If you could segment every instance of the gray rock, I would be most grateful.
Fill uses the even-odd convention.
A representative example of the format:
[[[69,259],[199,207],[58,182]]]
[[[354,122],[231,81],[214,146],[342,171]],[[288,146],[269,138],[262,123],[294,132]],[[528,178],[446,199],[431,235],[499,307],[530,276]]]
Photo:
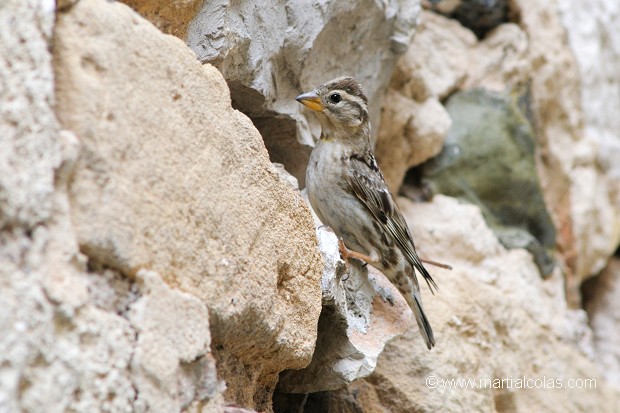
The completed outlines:
[[[423,167],[423,181],[433,193],[441,193],[464,199],[479,206],[490,226],[495,229],[502,243],[509,248],[525,248],[532,253],[543,276],[549,275],[553,267],[553,261],[548,251],[555,246],[555,228],[546,208],[535,165],[533,131],[530,123],[516,101],[509,96],[478,89],[459,93],[448,99],[447,108],[453,122],[440,155]],[[505,227],[517,227],[520,235]],[[530,233],[531,237],[522,232]]]
[[[363,84],[371,102],[371,118],[373,125],[378,126],[381,96],[388,83],[398,56],[405,52],[412,38],[420,8],[419,0],[393,0],[382,2],[367,0],[356,2],[332,2],[324,0],[309,2],[289,0],[285,2],[267,1],[260,8],[254,1],[207,1],[189,26],[186,41],[201,62],[209,62],[221,71],[230,86],[233,106],[251,117],[264,139],[272,161],[281,163],[305,186],[305,167],[313,141],[320,133],[318,124],[293,98],[300,93],[311,89],[332,78],[346,74],[353,75]]]

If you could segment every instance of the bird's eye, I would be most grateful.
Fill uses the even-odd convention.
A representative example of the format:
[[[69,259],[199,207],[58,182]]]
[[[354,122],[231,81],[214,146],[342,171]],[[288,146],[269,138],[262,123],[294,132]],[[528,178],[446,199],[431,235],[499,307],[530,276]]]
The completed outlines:
[[[333,103],[339,103],[341,100],[342,99],[340,94],[338,93],[332,93],[329,97],[330,101]]]

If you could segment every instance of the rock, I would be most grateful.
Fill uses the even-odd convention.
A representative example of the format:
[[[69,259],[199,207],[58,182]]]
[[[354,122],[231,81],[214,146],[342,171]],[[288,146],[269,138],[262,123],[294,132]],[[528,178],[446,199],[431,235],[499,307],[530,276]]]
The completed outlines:
[[[291,189],[295,190],[299,190],[299,185],[297,179],[287,171],[282,164],[273,162],[274,168],[280,179],[288,185]]]
[[[422,181],[434,194],[440,193],[460,198],[479,206],[489,224],[496,232],[506,247],[529,248],[543,276],[549,275],[554,268],[553,259],[546,250],[551,251],[555,245],[555,228],[546,208],[536,170],[534,155],[534,131],[526,116],[519,107],[515,97],[492,93],[483,89],[476,89],[471,91],[455,93],[447,102],[446,108],[453,122],[440,155],[423,166]]]
[[[419,0],[394,0],[378,3],[372,0],[350,3],[338,3],[323,1],[316,3],[289,0],[285,2],[271,1],[259,8],[253,1],[231,2],[206,2],[190,24],[187,34],[187,43],[195,52],[199,60],[211,63],[222,72],[231,89],[233,105],[251,117],[261,132],[273,161],[281,163],[305,186],[305,166],[311,146],[320,133],[318,122],[293,99],[300,93],[312,89],[328,80],[346,74],[354,75],[363,85],[371,102],[371,121],[378,127],[381,95],[390,78],[397,56],[405,51],[412,37],[420,9]]]
[[[609,382],[620,385],[620,350],[617,345],[620,340],[620,333],[617,327],[620,320],[620,310],[617,305],[620,295],[620,258],[613,257],[600,276],[587,281],[584,287],[584,307],[588,313],[590,326],[592,327],[594,346],[602,373]]]
[[[497,411],[613,411],[620,401],[620,391],[605,381],[587,349],[582,346],[588,330],[583,311],[570,310],[565,303],[563,280],[559,271],[555,271],[546,281],[541,278],[529,254],[522,250],[505,250],[486,225],[478,208],[439,194],[431,203],[413,203],[401,197],[399,203],[423,256],[451,264],[454,270],[431,269],[439,287],[438,293],[425,301],[428,316],[435,330],[437,345],[430,352],[420,345],[417,331],[411,331],[403,337],[388,344],[379,359],[375,372],[364,380],[366,384],[357,383],[331,397],[329,407],[322,409],[329,412],[334,405],[354,405],[364,411],[410,412],[415,411],[463,412],[464,406],[467,411],[488,411],[491,405]],[[558,383],[565,387],[559,391]]]
[[[322,266],[311,216],[300,195],[281,181],[270,161],[260,136],[248,118],[231,108],[228,89],[220,73],[210,65],[201,65],[181,40],[163,34],[124,5],[97,0],[83,0],[58,16],[54,50],[58,97],[57,109],[62,125],[79,137],[81,150],[69,188],[71,215],[81,250],[93,261],[132,277],[142,268],[157,271],[168,284],[195,296],[209,307],[212,342],[219,375],[227,384],[226,400],[258,410],[267,410],[278,373],[284,369],[301,368],[310,362],[316,339],[316,326],[320,311],[320,277]]]
[[[58,124],[50,105],[53,95],[53,76],[51,56],[48,51],[54,20],[53,4],[32,10],[33,4],[25,1],[7,0],[0,11],[0,25],[3,29],[0,39],[0,77],[3,81],[0,91],[0,135],[3,143],[0,158],[0,228],[22,227],[28,231],[49,220],[53,214],[55,207],[53,200],[54,186],[54,171],[61,165],[63,145],[55,139],[58,129]],[[32,192],[22,191],[23,187],[31,187]],[[32,182],[37,182],[36,186],[30,186]]]
[[[141,290],[141,296],[130,308],[128,317],[137,335],[136,348],[131,361],[131,366],[136,382],[136,409],[142,411],[178,411],[187,407],[192,401],[212,399],[224,390],[225,384],[217,379],[214,360],[211,354],[208,310],[205,304],[192,295],[171,289],[165,284],[157,273],[144,270],[139,270],[136,276]],[[179,324],[179,319],[186,320]]]
[[[440,152],[443,146],[444,137],[450,127],[451,121],[449,115],[439,101],[435,99],[429,99],[422,103],[407,98],[397,91],[390,88],[384,98],[386,105],[382,111],[382,117],[376,151],[376,155],[382,165],[390,165],[383,171],[386,182],[393,193],[397,192],[407,170],[412,167],[418,165],[436,155]]]
[[[618,215],[618,179],[604,176],[596,165],[613,165],[602,153],[614,154],[616,138],[606,139],[608,150],[599,151],[597,138],[587,138],[586,133],[598,124],[603,125],[598,136],[613,136],[618,129],[612,120],[601,120],[605,109],[588,109],[590,118],[584,118],[581,108],[579,72],[576,62],[567,44],[556,4],[520,0],[511,5],[510,15],[518,16],[518,25],[511,23],[500,25],[479,42],[473,34],[453,21],[428,11],[422,11],[420,28],[408,51],[399,62],[390,86],[419,103],[436,96],[442,99],[457,90],[483,87],[498,92],[512,90],[522,84],[529,85],[533,121],[537,126],[537,167],[545,199],[558,233],[557,243],[567,274],[567,293],[572,307],[579,304],[579,285],[587,277],[598,272],[620,241],[620,227]],[[569,38],[576,46],[589,39],[589,46],[583,46],[576,54],[586,64],[611,73],[616,60],[612,55],[601,58],[602,64],[590,57],[589,50],[613,50],[594,46],[601,38],[597,33],[615,25],[610,22],[608,26],[588,25],[591,30],[580,35],[581,16],[587,13],[565,6],[564,18],[571,29]],[[396,171],[391,171],[392,165],[378,157],[386,176],[403,177],[402,164],[394,163]],[[605,15],[598,20],[607,21],[608,16],[615,16],[613,6],[604,6],[593,8],[593,15]],[[599,88],[615,93],[604,80]],[[611,96],[599,102],[614,102],[615,97]],[[389,182],[392,189],[399,186],[399,182]],[[608,13],[595,11],[609,7]],[[597,75],[599,79],[607,79],[608,75]],[[583,73],[596,73],[586,69]],[[591,97],[587,102],[597,101]]]
[[[123,0],[123,3],[127,4],[144,17],[150,21],[159,29],[163,32],[168,33],[183,39],[187,36],[188,26],[194,17],[199,11],[202,5],[201,0]]]
[[[405,54],[399,59],[390,83],[391,88],[418,102],[422,102],[432,97],[443,99],[459,87],[465,80],[467,76],[467,65],[462,63],[468,61],[468,50],[474,48],[477,43],[475,35],[455,21],[423,10],[420,17],[420,26],[411,44]]]
[[[527,57],[528,42],[525,33],[514,24],[502,24],[482,41],[477,41],[476,36],[453,20],[423,10],[418,31],[408,51],[399,60],[390,83],[390,88],[384,97],[384,105],[376,150],[377,158],[389,186],[393,192],[398,191],[408,170],[438,154],[450,126],[451,121],[441,102],[457,90],[482,87],[499,92],[514,88],[526,81],[530,67]]]
[[[0,318],[0,361],[2,368],[0,391],[0,411],[43,412],[141,411],[139,406],[149,405],[152,411],[180,411],[182,403],[190,399],[207,404],[219,391],[217,378],[202,374],[206,370],[213,372],[214,364],[209,359],[209,328],[206,306],[190,295],[173,291],[149,273],[150,293],[138,291],[133,282],[110,271],[86,271],[86,258],[80,254],[70,219],[67,186],[79,152],[77,138],[68,131],[61,131],[54,113],[55,99],[51,50],[55,16],[52,4],[12,1],[3,5],[0,11],[0,50],[11,49],[0,56],[0,76],[3,85],[0,124],[3,148],[0,175],[2,182],[0,240],[0,277],[3,281],[0,296],[3,308]],[[145,353],[156,355],[157,361],[165,359],[172,366],[166,390],[146,395],[145,385],[163,378]],[[139,311],[133,326],[126,314],[136,301],[145,304]],[[199,317],[187,320],[188,301],[203,309]],[[148,365],[154,376],[138,377],[137,371]],[[182,381],[195,370],[201,372],[201,380]],[[175,328],[156,330],[148,321],[169,325]],[[163,314],[156,309],[160,299],[167,305]],[[200,360],[201,370],[193,366],[197,356]],[[149,296],[156,291],[157,301]]]
[[[374,371],[377,359],[387,343],[403,334],[414,323],[411,311],[397,289],[378,271],[368,266],[363,268],[351,260],[348,271],[340,257],[338,247],[338,239],[329,227],[322,226],[317,231],[320,249],[326,264],[321,283],[323,295],[323,308],[319,319],[317,345],[310,365],[303,370],[291,370],[281,373],[277,391],[284,393],[312,393],[338,389],[360,378],[366,377]],[[280,403],[290,408],[294,398],[279,395]],[[287,410],[281,406],[280,411]]]
[[[573,216],[578,252],[577,272],[581,277],[595,274],[606,265],[607,258],[620,242],[620,165],[617,161],[620,157],[620,120],[610,108],[620,107],[620,37],[617,28],[620,24],[620,9],[617,1],[599,0],[586,3],[568,0],[558,1],[562,23],[566,30],[568,41],[579,70],[580,94],[579,103],[583,111],[583,143],[575,146],[575,165],[573,172],[575,191],[573,198]]]
[[[584,279],[600,271],[618,243],[619,232],[617,199],[608,186],[597,165],[597,149],[593,142],[587,138],[584,128],[585,120],[582,108],[580,73],[573,53],[568,46],[566,33],[556,3],[519,0],[514,3],[514,12],[520,16],[520,25],[530,38],[529,59],[532,63],[531,78],[532,107],[536,108],[534,115],[539,132],[537,136],[541,157],[539,168],[546,203],[550,208],[558,233],[558,244],[565,263],[568,302],[574,307],[580,306],[579,286]],[[597,8],[588,7],[588,11]]]

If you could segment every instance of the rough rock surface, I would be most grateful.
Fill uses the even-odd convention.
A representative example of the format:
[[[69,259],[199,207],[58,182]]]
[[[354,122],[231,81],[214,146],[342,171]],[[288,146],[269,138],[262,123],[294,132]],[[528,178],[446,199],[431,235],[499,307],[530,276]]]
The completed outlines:
[[[539,130],[538,136],[541,158],[539,169],[547,203],[550,207],[559,234],[558,241],[566,264],[568,300],[571,306],[579,305],[579,286],[584,279],[600,271],[620,240],[620,228],[616,194],[610,188],[598,165],[596,145],[586,136],[584,126],[590,120],[585,118],[582,109],[580,74],[574,55],[568,46],[565,28],[562,23],[556,2],[540,2],[529,0],[518,0],[513,3],[522,26],[529,38],[529,59],[532,63],[531,84],[534,112]]]
[[[227,398],[243,406],[265,409],[268,404],[279,370],[304,367],[310,360],[316,340],[316,325],[320,311],[319,281],[322,270],[311,214],[300,196],[281,182],[269,159],[258,132],[247,117],[231,108],[228,89],[219,71],[208,65],[202,66],[180,39],[164,35],[125,5],[97,0],[84,0],[58,17],[55,46],[59,117],[63,125],[80,137],[81,151],[70,185],[71,211],[80,246],[90,259],[130,275],[142,268],[156,269],[169,284],[195,295],[208,305],[212,323],[214,353],[218,361],[218,374],[227,381]],[[129,77],[133,82],[118,82]]]
[[[609,87],[606,79],[615,79],[617,56],[613,30],[617,7],[601,2],[592,12],[587,24],[581,25],[581,16],[588,13],[565,5],[564,19],[586,83],[581,86],[578,66],[566,40],[565,32],[556,3],[519,0],[511,3],[511,13],[518,21],[500,25],[479,41],[473,33],[452,20],[423,10],[418,31],[408,51],[399,61],[390,85],[391,89],[418,103],[433,99],[443,99],[458,90],[482,87],[497,91],[510,91],[520,84],[527,84],[531,93],[531,108],[538,142],[537,165],[546,201],[558,232],[558,243],[567,276],[567,291],[571,306],[579,306],[579,284],[586,278],[600,271],[620,240],[619,210],[613,206],[619,203],[618,178],[614,178],[612,158],[617,146],[616,117],[606,115],[602,105],[617,101],[617,88]],[[400,137],[408,134],[404,130],[377,142],[378,159],[392,189],[398,188],[407,169],[416,163],[401,163],[402,154],[389,150]],[[384,113],[398,111],[398,99],[386,99]],[[592,56],[589,50],[602,50],[598,55]],[[417,143],[425,151],[429,143]],[[396,102],[396,109],[390,109],[390,101]],[[582,105],[586,108],[586,119],[581,110]],[[444,137],[437,133],[436,138],[441,141]],[[597,88],[606,92],[597,94]]]
[[[260,130],[273,161],[282,163],[305,187],[305,166],[310,147],[321,132],[314,116],[305,117],[309,112],[293,100],[301,91],[308,91],[330,79],[345,74],[353,75],[362,82],[371,102],[371,120],[378,126],[381,95],[390,78],[397,56],[406,50],[413,34],[420,9],[419,0],[392,0],[381,2],[366,0],[355,2],[335,2],[327,1],[309,2],[289,0],[285,2],[270,1],[258,6],[252,1],[229,1],[205,2],[188,29],[187,42],[201,61],[213,63],[223,74],[230,86],[234,106],[250,116]]]
[[[620,118],[612,108],[620,108],[620,20],[620,3],[612,0],[599,0],[586,3],[569,0],[559,0],[562,21],[580,74],[580,102],[583,113],[583,148],[576,153],[575,189],[573,193],[575,224],[580,241],[576,252],[579,258],[578,274],[589,275],[597,273],[605,264],[607,258],[620,242],[620,161]]]
[[[526,35],[516,24],[502,24],[479,43],[474,34],[455,21],[428,11],[422,11],[418,30],[408,51],[399,59],[387,93],[384,97],[381,124],[376,152],[387,182],[392,191],[398,191],[407,170],[422,163],[438,153],[451,125],[450,117],[440,102],[457,90],[482,87],[499,92],[509,89],[526,80],[530,65],[526,58],[528,45]]]
[[[480,39],[453,19],[423,11],[420,31],[398,65],[388,91],[384,90],[397,55],[406,49],[420,9],[417,1],[273,2],[273,13],[249,1],[197,1],[126,0],[162,30],[185,39],[196,35],[196,51],[210,50],[222,75],[210,65],[201,66],[185,42],[163,34],[122,4],[103,0],[5,1],[0,6],[0,375],[0,411],[46,412],[141,411],[229,412],[282,411],[299,401],[294,411],[490,411],[508,413],[525,411],[614,412],[620,404],[618,337],[618,259],[606,264],[620,237],[618,187],[619,15],[617,0],[596,0],[591,2],[514,0],[507,2],[512,23],[500,24]],[[428,353],[397,295],[380,286],[382,277],[324,278],[326,306],[317,337],[321,299],[321,274],[329,273],[317,249],[315,228],[294,181],[269,161],[280,162],[300,180],[316,125],[291,98],[342,71],[359,76],[371,94],[381,165],[395,190],[408,169],[440,149],[449,123],[442,103],[456,91],[480,87],[503,93],[524,82],[532,92],[531,108],[540,144],[538,166],[548,207],[552,210],[564,263],[543,281],[526,250],[504,250],[476,207],[442,196],[421,205],[401,200],[421,255],[454,265],[452,272],[431,268],[440,290],[432,297],[424,286],[425,304],[438,344]],[[300,391],[330,389],[371,372],[375,372],[338,390],[301,394],[274,407],[270,401],[280,372]],[[606,266],[602,274],[583,287],[586,312],[580,310],[580,283]],[[339,313],[342,325],[323,323],[329,309]],[[533,379],[528,386],[547,388],[519,389],[518,378]],[[383,100],[384,131],[377,121],[381,95]],[[466,385],[439,380],[489,380]],[[319,342],[310,370],[293,373],[311,362],[317,338]],[[230,87],[234,106],[250,114],[252,121],[231,108]],[[409,332],[380,349],[408,325]],[[325,343],[344,344],[331,353]],[[339,261],[332,241],[332,264]],[[484,8],[494,2],[471,0]]]
[[[617,345],[620,341],[620,331],[617,327],[620,323],[620,308],[618,304],[620,297],[620,261],[619,257],[613,257],[601,275],[587,282],[584,288],[584,304],[589,316],[592,329],[594,345],[600,365],[605,366],[603,373],[608,380],[620,387],[620,349]]]
[[[339,254],[337,237],[329,227],[318,227],[319,248],[326,264],[321,283],[323,295],[323,309],[319,320],[317,344],[312,361],[305,369],[284,371],[280,376],[278,391],[284,393],[311,393],[338,389],[360,378],[366,377],[374,371],[378,357],[387,343],[403,334],[414,322],[408,306],[396,288],[379,272],[371,267],[362,268],[353,259],[347,269]]]
[[[490,411],[503,413],[525,411],[614,411],[620,401],[620,390],[609,385],[604,379],[600,368],[591,360],[592,348],[588,345],[589,331],[583,310],[568,310],[564,297],[562,278],[558,270],[547,280],[542,280],[530,256],[523,250],[505,250],[485,223],[478,208],[443,196],[436,196],[432,202],[415,204],[401,197],[399,203],[424,254],[453,265],[453,271],[434,270],[440,292],[425,301],[429,318],[436,331],[437,346],[430,352],[420,345],[417,332],[413,330],[398,340],[391,342],[380,356],[376,371],[362,383],[358,383],[332,397],[331,404],[355,406],[351,411],[432,412]],[[518,380],[531,379],[527,390]],[[470,384],[456,384],[459,379],[463,381],[471,380]],[[591,388],[566,388],[569,386],[591,386]],[[328,412],[341,410],[325,408]],[[559,382],[565,388],[557,389]],[[553,389],[548,381],[553,379]]]
[[[385,106],[382,111],[381,124],[376,151],[376,156],[381,165],[388,166],[383,171],[385,180],[392,192],[397,192],[404,178],[406,171],[413,166],[418,165],[438,154],[442,149],[445,136],[451,124],[450,118],[446,110],[437,99],[428,99],[420,103],[405,96],[397,90],[389,89],[384,98]]]
[[[421,174],[423,186],[432,193],[440,193],[466,200],[480,207],[488,224],[495,232],[504,246],[508,248],[525,248],[531,253],[543,276],[549,275],[555,266],[551,254],[555,245],[556,233],[545,204],[535,164],[534,129],[520,105],[520,101],[527,101],[527,93],[515,91],[511,94],[490,92],[484,88],[454,93],[446,102],[446,108],[454,123],[447,136],[441,153],[422,167]]]

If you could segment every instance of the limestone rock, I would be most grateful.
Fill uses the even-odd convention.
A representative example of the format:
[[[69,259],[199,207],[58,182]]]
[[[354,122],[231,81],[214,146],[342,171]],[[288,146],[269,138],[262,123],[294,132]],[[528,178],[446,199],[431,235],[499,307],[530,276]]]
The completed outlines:
[[[422,102],[432,97],[444,98],[458,87],[465,79],[467,75],[467,65],[462,63],[468,60],[467,54],[469,49],[474,48],[477,42],[475,35],[455,21],[424,10],[420,17],[420,25],[412,42],[407,51],[399,60],[390,83],[390,87],[400,91],[406,96],[417,101]]]
[[[606,79],[615,79],[616,48],[597,46],[613,38],[617,9],[603,1],[585,11],[567,1],[562,4],[562,15],[585,80],[582,87],[575,58],[567,46],[565,33],[556,3],[520,0],[510,4],[510,15],[518,21],[500,25],[480,41],[470,32],[455,22],[428,11],[422,11],[419,30],[407,53],[399,61],[390,87],[419,103],[436,96],[442,99],[457,90],[483,87],[498,92],[510,90],[521,84],[528,84],[531,92],[531,112],[537,131],[537,167],[547,204],[558,232],[558,244],[567,274],[567,293],[572,306],[579,305],[578,286],[587,277],[598,272],[620,241],[620,227],[618,215],[619,179],[614,175],[611,159],[616,150],[617,135],[616,118],[611,119],[603,106],[617,101],[616,88],[609,87]],[[393,189],[399,186],[398,177],[404,176],[403,163],[394,162],[394,172],[391,162],[377,157]],[[582,15],[588,15],[589,24],[582,24]],[[602,50],[595,56],[591,55],[592,50]],[[581,108],[586,108],[585,119]]]
[[[171,289],[165,284],[157,273],[141,269],[137,274],[141,297],[131,305],[128,316],[137,336],[136,345],[131,364],[136,384],[136,409],[142,411],[177,411],[186,407],[194,400],[212,399],[224,390],[225,384],[217,380],[214,360],[211,354],[208,310],[205,304],[192,295]],[[181,318],[184,322],[178,323]]]
[[[397,192],[407,170],[412,167],[420,164],[438,154],[442,150],[444,138],[451,124],[450,118],[445,109],[437,99],[429,99],[422,103],[409,99],[397,91],[390,88],[383,99],[386,105],[382,111],[382,126],[379,133],[376,155],[382,165],[389,166],[383,171],[386,182],[393,193]]]
[[[53,212],[54,170],[60,166],[62,159],[62,144],[54,138],[59,126],[49,106],[53,100],[53,73],[51,65],[51,56],[48,50],[54,19],[53,5],[37,7],[33,12],[33,3],[16,0],[8,0],[0,10],[0,77],[2,84],[0,91],[0,140],[2,148],[0,155],[0,229],[21,226],[29,230],[51,218]],[[20,190],[36,181],[37,185],[32,187],[32,192]]]
[[[150,21],[159,29],[163,32],[171,34],[183,39],[187,36],[188,26],[201,7],[203,2],[199,0],[123,0],[123,2],[130,6],[144,17]]]
[[[620,240],[616,194],[610,189],[597,164],[597,147],[585,134],[586,121],[582,108],[580,75],[575,56],[568,46],[565,28],[562,23],[556,2],[539,2],[528,0],[517,0],[514,4],[515,11],[520,17],[520,25],[529,37],[529,59],[532,63],[531,86],[535,119],[539,129],[538,140],[541,156],[539,169],[546,202],[549,206],[558,231],[558,243],[566,264],[568,301],[573,306],[579,306],[579,286],[584,279],[600,271]]]
[[[157,271],[167,283],[200,298],[209,308],[214,351],[220,377],[227,381],[227,399],[240,405],[264,410],[270,404],[270,391],[282,369],[303,367],[310,361],[316,338],[316,325],[320,311],[320,277],[322,265],[310,212],[298,193],[284,185],[271,163],[260,136],[248,118],[231,108],[228,88],[220,73],[210,65],[202,66],[180,39],[164,35],[125,5],[97,0],[83,0],[58,16],[55,50],[59,116],[64,128],[71,129],[80,140],[81,151],[70,185],[71,214],[81,248],[92,260],[130,276],[145,268]]]
[[[338,389],[360,378],[366,377],[374,371],[378,357],[387,343],[403,334],[414,322],[408,306],[396,288],[378,271],[370,267],[362,268],[351,259],[348,271],[340,258],[337,237],[328,227],[320,227],[317,231],[320,249],[326,264],[321,283],[323,295],[323,308],[319,319],[317,344],[311,364],[303,370],[291,370],[281,373],[277,391],[284,393],[311,393]]]
[[[135,301],[148,302],[150,293],[134,288],[134,282],[111,271],[87,270],[87,260],[79,251],[74,230],[70,220],[67,186],[79,152],[77,138],[68,131],[60,131],[53,107],[55,99],[51,50],[55,16],[51,4],[27,1],[11,1],[0,7],[0,75],[2,100],[0,122],[3,160],[0,164],[2,188],[0,247],[0,301],[3,307],[0,317],[0,361],[2,368],[0,383],[0,412],[48,412],[141,411],[139,401],[147,401],[152,411],[179,411],[187,400],[209,404],[208,398],[219,392],[218,380],[207,375],[190,382],[177,381],[192,371],[192,359],[202,354],[203,366],[213,369],[213,362],[207,359],[209,325],[205,306],[189,295],[173,291],[161,283],[151,289],[169,305],[158,321],[176,328],[164,330],[148,329],[146,320],[154,321],[154,306],[143,307],[133,326],[127,315]],[[164,358],[178,367],[166,392],[141,393],[145,383],[157,381],[157,377],[138,377],[133,369],[139,370],[147,358],[133,356],[144,338],[152,355],[171,350]],[[187,301],[202,307],[201,317],[188,321],[186,317]],[[182,336],[176,333],[193,330],[196,335]],[[182,362],[186,362],[189,369],[183,370]],[[163,341],[174,345],[162,346]],[[211,387],[215,392],[204,392]],[[134,326],[142,328],[139,334]],[[159,375],[156,368],[150,372]]]
[[[290,0],[284,2],[269,1],[259,7],[252,1],[233,2],[229,1],[206,2],[189,27],[186,41],[201,61],[213,63],[223,74],[231,89],[233,105],[251,117],[261,132],[273,161],[281,163],[305,186],[305,167],[310,149],[320,132],[318,122],[293,99],[300,93],[312,89],[328,80],[345,74],[354,75],[364,86],[371,103],[370,110],[373,124],[378,126],[381,95],[390,78],[397,56],[406,50],[413,33],[420,8],[419,0],[391,0],[384,2],[369,0],[354,2],[310,2]]]
[[[505,250],[486,224],[478,208],[443,196],[436,196],[431,203],[413,203],[403,198],[398,201],[423,255],[453,265],[453,271],[437,269],[432,270],[439,287],[438,293],[425,301],[428,317],[435,330],[437,343],[431,352],[420,346],[417,331],[412,331],[387,345],[380,357],[375,372],[364,381],[373,387],[361,397],[359,391],[366,386],[357,383],[335,400],[339,403],[353,404],[363,411],[423,412],[500,411],[613,411],[620,402],[620,391],[607,383],[591,358],[593,354],[583,343],[588,341],[586,319],[581,311],[573,311],[566,306],[562,276],[556,270],[547,281],[541,278],[529,254],[522,250]],[[553,390],[547,380],[553,380]],[[564,387],[559,391],[558,382]]]
[[[573,184],[572,209],[577,246],[575,251],[578,255],[577,275],[582,277],[596,273],[606,265],[607,258],[620,242],[620,162],[620,119],[612,108],[620,108],[620,35],[617,29],[620,24],[620,4],[612,0],[599,0],[586,3],[569,0],[560,0],[558,4],[563,25],[566,30],[568,41],[579,70],[580,94],[580,104],[583,111],[583,142],[575,146],[575,166],[572,173]]]
[[[516,24],[502,24],[480,42],[473,33],[460,25],[455,21],[428,11],[423,11],[418,31],[405,55],[400,58],[390,83],[390,87],[384,98],[384,105],[376,151],[378,160],[391,191],[398,190],[407,171],[438,154],[451,124],[450,118],[440,102],[457,90],[482,87],[499,92],[504,92],[526,81],[530,67],[527,57],[528,46],[526,34]]]
[[[588,281],[585,287],[584,304],[588,314],[593,333],[593,340],[599,364],[602,368],[602,373],[610,382],[620,386],[620,350],[618,346],[620,339],[620,332],[617,328],[620,322],[620,309],[618,305],[620,294],[620,258],[613,257],[600,276]]]

